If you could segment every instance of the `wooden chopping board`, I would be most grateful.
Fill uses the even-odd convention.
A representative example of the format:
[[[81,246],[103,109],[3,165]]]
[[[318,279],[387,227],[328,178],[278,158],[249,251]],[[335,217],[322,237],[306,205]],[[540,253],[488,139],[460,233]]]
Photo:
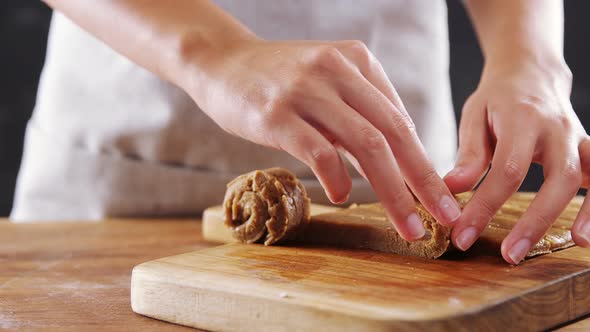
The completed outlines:
[[[226,245],[148,262],[135,267],[132,274],[131,297],[133,310],[138,313],[174,323],[218,331],[391,331],[438,330],[442,331],[501,330],[535,331],[549,328],[574,319],[590,312],[590,250],[576,247],[531,259],[514,268],[497,256],[455,254],[434,260],[368,251],[305,247],[268,247],[233,243]],[[204,237],[223,242],[232,241],[229,233],[224,227],[220,208],[211,208],[204,216]],[[312,214],[325,212],[325,207],[313,206]]]
[[[590,313],[590,250],[576,247],[531,259],[516,267],[510,266],[497,256],[457,256],[434,260],[367,251],[322,248],[266,247],[259,245],[229,244],[222,246],[156,260],[136,266],[132,273],[131,300],[133,310],[138,313],[174,323],[218,331],[467,331],[475,329],[479,331],[515,330],[522,331],[539,331]]]

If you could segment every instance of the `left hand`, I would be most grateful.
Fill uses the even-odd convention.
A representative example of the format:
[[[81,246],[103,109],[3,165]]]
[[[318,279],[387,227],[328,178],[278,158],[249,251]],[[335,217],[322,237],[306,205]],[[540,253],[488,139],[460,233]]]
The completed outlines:
[[[491,165],[489,172],[464,210],[452,233],[452,241],[458,249],[467,250],[475,241],[497,211],[521,185],[532,162],[542,164],[545,180],[536,197],[510,233],[503,241],[501,249],[504,259],[511,264],[518,264],[526,255],[532,246],[538,242],[576,194],[580,187],[588,185],[590,173],[590,140],[574,111],[569,98],[571,90],[571,73],[564,62],[553,66],[512,60],[486,64],[479,86],[464,105],[459,134],[460,140],[458,159],[455,167],[444,179],[452,192],[461,192],[473,189]],[[590,246],[590,200],[586,200],[573,226],[572,235],[575,242],[582,246]]]

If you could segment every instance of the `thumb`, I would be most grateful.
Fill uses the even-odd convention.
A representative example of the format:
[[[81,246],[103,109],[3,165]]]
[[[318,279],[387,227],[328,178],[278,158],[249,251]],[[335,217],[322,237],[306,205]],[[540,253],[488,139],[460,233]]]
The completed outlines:
[[[490,136],[488,126],[486,104],[472,95],[466,102],[462,111],[459,132],[459,146],[457,160],[454,167],[443,179],[452,193],[459,193],[471,190],[477,185],[488,169],[491,158]]]

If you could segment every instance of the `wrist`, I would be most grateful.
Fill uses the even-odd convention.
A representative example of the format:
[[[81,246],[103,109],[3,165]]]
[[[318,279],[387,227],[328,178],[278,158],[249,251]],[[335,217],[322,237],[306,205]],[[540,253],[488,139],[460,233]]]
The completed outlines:
[[[216,30],[188,29],[177,35],[170,50],[169,62],[168,66],[172,83],[177,85],[188,93],[194,98],[193,92],[200,87],[202,88],[207,81],[211,79],[211,71],[245,44],[249,42],[260,40],[257,36],[242,26],[233,24]]]
[[[510,52],[498,53],[486,57],[482,77],[491,77],[526,73],[538,79],[547,80],[555,80],[570,85],[572,81],[572,73],[562,55],[555,54],[550,52],[544,52],[539,50],[523,49],[514,49]]]

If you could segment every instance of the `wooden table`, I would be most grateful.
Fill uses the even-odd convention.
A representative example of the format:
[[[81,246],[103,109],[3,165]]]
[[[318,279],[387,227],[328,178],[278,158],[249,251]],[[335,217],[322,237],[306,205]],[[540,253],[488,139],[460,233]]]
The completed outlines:
[[[134,265],[153,259],[211,246],[201,238],[201,223],[194,220],[163,220],[159,219],[125,220],[110,220],[98,223],[70,223],[12,224],[0,218],[0,330],[48,330],[71,331],[94,329],[108,330],[175,331],[196,331],[191,329],[162,322],[135,314],[131,310],[129,301],[130,274]],[[590,317],[562,327],[561,331],[590,331]]]

